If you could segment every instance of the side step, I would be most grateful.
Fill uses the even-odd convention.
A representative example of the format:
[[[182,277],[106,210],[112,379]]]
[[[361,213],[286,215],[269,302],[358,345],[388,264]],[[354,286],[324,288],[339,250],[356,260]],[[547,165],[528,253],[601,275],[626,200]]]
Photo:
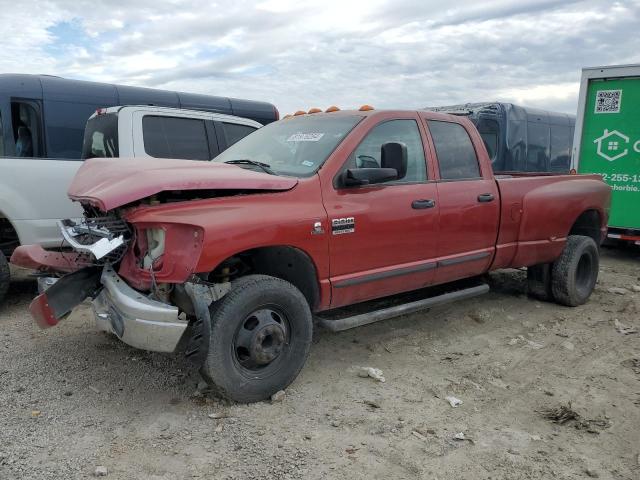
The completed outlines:
[[[321,317],[317,317],[319,325],[331,331],[336,332],[345,330],[369,324],[403,315],[409,314],[435,306],[478,296],[488,292],[490,288],[488,284],[484,284],[432,297],[403,304],[336,320],[332,320]]]

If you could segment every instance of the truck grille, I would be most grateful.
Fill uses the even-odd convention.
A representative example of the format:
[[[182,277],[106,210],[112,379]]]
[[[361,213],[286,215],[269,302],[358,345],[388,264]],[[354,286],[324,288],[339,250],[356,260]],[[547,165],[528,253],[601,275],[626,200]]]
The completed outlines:
[[[125,221],[115,216],[103,216],[99,217],[87,217],[78,223],[71,220],[63,220],[59,222],[62,233],[66,241],[78,252],[89,254],[93,263],[100,265],[108,263],[113,264],[119,262],[126,251],[131,237],[131,229]]]

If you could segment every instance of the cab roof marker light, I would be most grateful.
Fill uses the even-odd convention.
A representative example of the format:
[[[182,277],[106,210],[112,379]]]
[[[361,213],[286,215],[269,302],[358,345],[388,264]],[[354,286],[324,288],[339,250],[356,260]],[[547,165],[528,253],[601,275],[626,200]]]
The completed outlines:
[[[319,108],[314,108],[316,107],[312,108],[308,111],[308,114],[320,113],[323,111]]]
[[[325,112],[328,113],[339,111],[340,111],[340,108],[334,105],[335,106],[331,106],[326,109]]]
[[[364,105],[362,105],[359,109],[359,111],[370,111],[374,110],[374,107],[370,105],[366,104]]]
[[[294,113],[294,116],[297,116],[306,114],[306,112],[301,110],[299,110]]]

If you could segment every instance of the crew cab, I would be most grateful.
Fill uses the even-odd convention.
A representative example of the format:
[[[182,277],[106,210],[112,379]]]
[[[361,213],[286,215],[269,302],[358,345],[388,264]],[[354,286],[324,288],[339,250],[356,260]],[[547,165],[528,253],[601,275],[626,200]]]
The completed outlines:
[[[89,160],[79,169],[68,194],[85,208],[83,222],[63,221],[60,228],[74,252],[48,252],[37,246],[19,247],[12,256],[13,263],[38,269],[46,275],[67,273],[31,303],[30,312],[41,328],[55,325],[87,297],[92,298],[97,325],[134,347],[161,352],[183,351],[220,395],[241,402],[259,401],[288,386],[302,369],[310,349],[314,319],[331,330],[341,330],[486,292],[489,286],[475,280],[488,271],[510,267],[527,267],[531,295],[572,307],[587,302],[598,276],[599,246],[606,232],[611,190],[598,176],[524,174],[494,177],[483,139],[467,118],[425,111],[377,111],[365,106],[359,110],[298,114],[264,127],[230,147],[211,162],[138,160]],[[337,308],[439,285],[437,296],[410,296],[402,303],[339,317],[333,315]],[[460,287],[460,279],[474,279]]]

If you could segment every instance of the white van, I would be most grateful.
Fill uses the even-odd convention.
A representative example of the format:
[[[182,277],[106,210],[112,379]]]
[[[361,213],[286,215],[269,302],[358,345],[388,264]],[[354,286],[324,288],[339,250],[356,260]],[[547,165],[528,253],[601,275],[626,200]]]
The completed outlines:
[[[203,111],[151,106],[121,106],[99,109],[87,120],[82,151],[82,159],[98,157],[120,157],[125,158],[148,157],[198,160],[209,161],[234,143],[262,126],[259,122],[240,117]],[[64,218],[82,218],[82,208],[67,197],[68,186],[83,162],[75,160],[32,158],[0,158],[0,277],[0,303],[9,287],[9,269],[7,261],[14,249],[21,244],[38,244],[50,248],[62,247],[62,239],[57,220]]]

